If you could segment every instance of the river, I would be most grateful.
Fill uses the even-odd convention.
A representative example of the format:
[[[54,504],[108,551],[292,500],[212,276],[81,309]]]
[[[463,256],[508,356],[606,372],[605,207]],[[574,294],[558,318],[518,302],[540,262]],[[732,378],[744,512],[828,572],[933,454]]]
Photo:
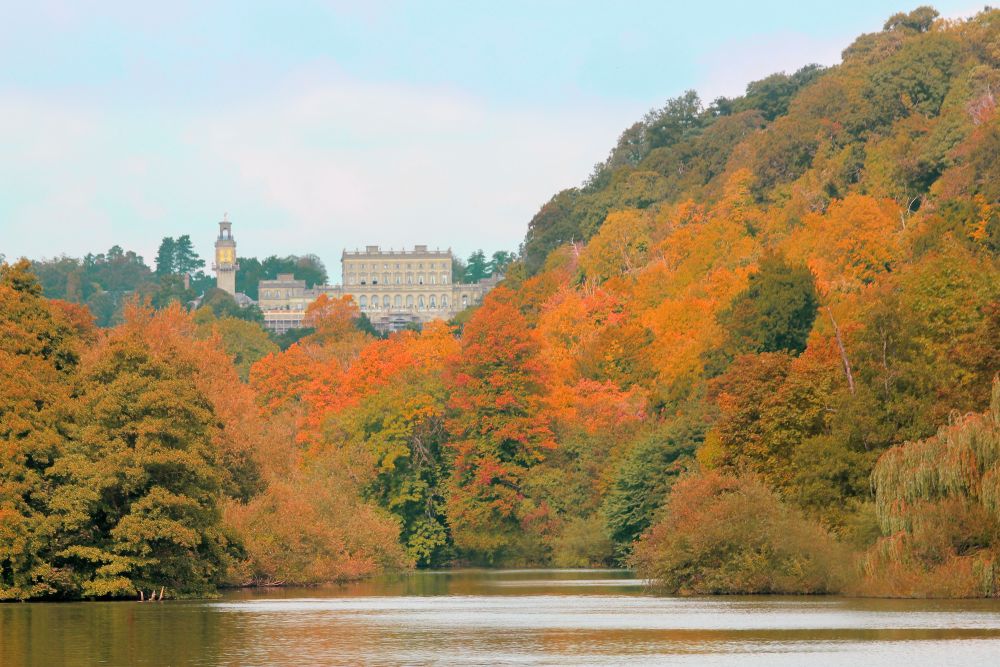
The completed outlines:
[[[316,588],[229,591],[219,599],[197,601],[0,604],[0,666],[24,665],[336,665],[457,664],[461,665],[538,664],[573,665],[636,664],[677,665],[808,665],[891,666],[1000,664],[1000,601],[899,601],[812,597],[733,597],[671,598],[652,595],[632,573],[614,570],[458,570],[393,576],[347,585]]]

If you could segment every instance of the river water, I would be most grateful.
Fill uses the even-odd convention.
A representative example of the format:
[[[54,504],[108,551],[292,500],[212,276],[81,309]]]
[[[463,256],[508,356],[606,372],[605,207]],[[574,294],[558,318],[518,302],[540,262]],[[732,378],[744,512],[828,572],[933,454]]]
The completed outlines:
[[[442,572],[420,572],[342,586],[230,592],[215,600],[153,603],[117,602],[0,604],[0,665],[361,665],[433,664],[484,665],[512,664],[601,665],[607,664],[852,666],[1000,665],[1000,601],[895,601],[813,597],[745,597],[669,598],[652,595],[631,572],[610,570],[457,570]]]

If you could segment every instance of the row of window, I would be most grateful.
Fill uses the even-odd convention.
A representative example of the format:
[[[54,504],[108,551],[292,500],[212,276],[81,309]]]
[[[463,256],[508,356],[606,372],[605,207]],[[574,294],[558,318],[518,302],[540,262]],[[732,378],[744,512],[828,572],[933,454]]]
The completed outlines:
[[[431,269],[437,268],[446,269],[448,265],[444,262],[436,264],[434,263],[428,263],[428,268]],[[369,268],[365,266],[367,265],[363,263],[359,265],[361,270],[368,269],[378,270],[378,263],[372,263]],[[389,263],[383,263],[382,268],[385,269],[389,269]],[[410,263],[406,263],[406,269],[412,269],[413,265]],[[418,263],[417,268],[421,269],[425,268],[423,263]],[[400,269],[402,264],[396,263],[394,268]]]
[[[345,280],[347,285],[362,284],[360,285],[370,284],[374,285],[381,284],[385,285],[392,284],[399,285],[404,284],[404,278],[403,274],[399,273],[392,275],[388,273],[383,273],[380,280],[379,274],[360,274],[360,276],[352,273],[346,275]],[[411,285],[415,283],[419,285],[428,284],[434,285],[438,284],[439,279],[438,274],[429,274],[425,279],[425,274],[421,273],[416,275],[409,273],[405,275],[405,284]],[[448,284],[450,278],[446,272],[440,275],[440,284]]]
[[[296,296],[302,296],[304,290],[300,289],[288,289],[284,290],[276,289],[269,289],[261,291],[261,298],[290,298]]]
[[[374,310],[395,308],[399,309],[404,308],[411,309],[415,307],[419,310],[430,309],[439,309],[444,310],[448,309],[448,296],[442,294],[439,299],[436,295],[431,295],[425,300],[424,295],[407,295],[404,300],[403,295],[396,295],[392,298],[388,295],[381,296],[381,301],[378,295],[367,296],[361,295],[358,299],[359,308],[363,310]],[[461,300],[463,309],[468,306],[468,295],[462,295]]]

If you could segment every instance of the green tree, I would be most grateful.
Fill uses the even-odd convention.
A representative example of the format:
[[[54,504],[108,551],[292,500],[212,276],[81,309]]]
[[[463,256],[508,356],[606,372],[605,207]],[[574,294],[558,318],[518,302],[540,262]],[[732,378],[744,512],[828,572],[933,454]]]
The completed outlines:
[[[762,258],[757,272],[750,276],[748,287],[735,297],[730,307],[718,318],[728,335],[728,353],[788,352],[796,355],[803,351],[817,313],[819,303],[814,278],[807,267],[788,265],[780,255],[769,254]]]
[[[176,244],[173,238],[169,237],[164,237],[159,246],[155,262],[156,266],[155,270],[156,276],[163,277],[177,273],[176,248]]]
[[[675,481],[684,473],[694,467],[693,455],[696,447],[704,437],[703,429],[694,424],[687,424],[679,420],[639,437],[615,472],[612,484],[602,506],[602,513],[610,535],[621,555],[627,553],[635,542],[651,525],[657,512],[666,499]]]
[[[245,383],[248,379],[251,366],[257,361],[272,353],[279,352],[279,347],[258,323],[227,316],[216,318],[211,308],[201,308],[195,312],[194,318],[198,325],[199,337],[219,336],[222,347],[231,358],[239,376]]]
[[[501,250],[493,253],[488,263],[487,268],[490,276],[498,274],[503,274],[511,263],[517,259],[516,253]]]
[[[400,538],[409,558],[419,566],[437,566],[447,563],[453,556],[450,534],[445,516],[444,484],[450,470],[444,448],[447,438],[445,426],[446,387],[440,374],[426,372],[422,367],[405,370],[391,383],[366,398],[357,410],[346,412],[330,426],[346,442],[360,448],[373,459],[377,475],[365,490],[365,496],[398,517],[400,524]]]
[[[179,237],[174,241],[173,260],[174,273],[185,274],[193,276],[198,273],[205,267],[205,262],[195,251],[190,236],[186,234]]]
[[[234,318],[259,323],[263,323],[263,312],[255,305],[244,307],[239,306],[233,296],[223,290],[212,288],[206,292],[198,309],[209,309],[217,318]]]
[[[930,29],[935,19],[939,16],[939,12],[929,6],[922,6],[908,13],[899,12],[891,16],[886,22],[883,27],[884,31],[901,30],[919,33],[925,32]]]
[[[487,260],[485,254],[482,250],[477,250],[470,255],[466,263],[465,273],[463,282],[470,283],[475,283],[484,278],[488,277],[490,273]]]

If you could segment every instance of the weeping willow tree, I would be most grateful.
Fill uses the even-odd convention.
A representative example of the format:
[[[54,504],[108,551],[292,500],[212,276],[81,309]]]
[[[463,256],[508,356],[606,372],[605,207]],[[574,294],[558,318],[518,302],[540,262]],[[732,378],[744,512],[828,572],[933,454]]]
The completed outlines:
[[[878,461],[872,475],[877,514],[884,537],[863,557],[864,592],[875,595],[914,597],[995,597],[1000,595],[1000,382],[994,380],[990,410],[985,413],[955,417],[932,438],[891,448]]]

